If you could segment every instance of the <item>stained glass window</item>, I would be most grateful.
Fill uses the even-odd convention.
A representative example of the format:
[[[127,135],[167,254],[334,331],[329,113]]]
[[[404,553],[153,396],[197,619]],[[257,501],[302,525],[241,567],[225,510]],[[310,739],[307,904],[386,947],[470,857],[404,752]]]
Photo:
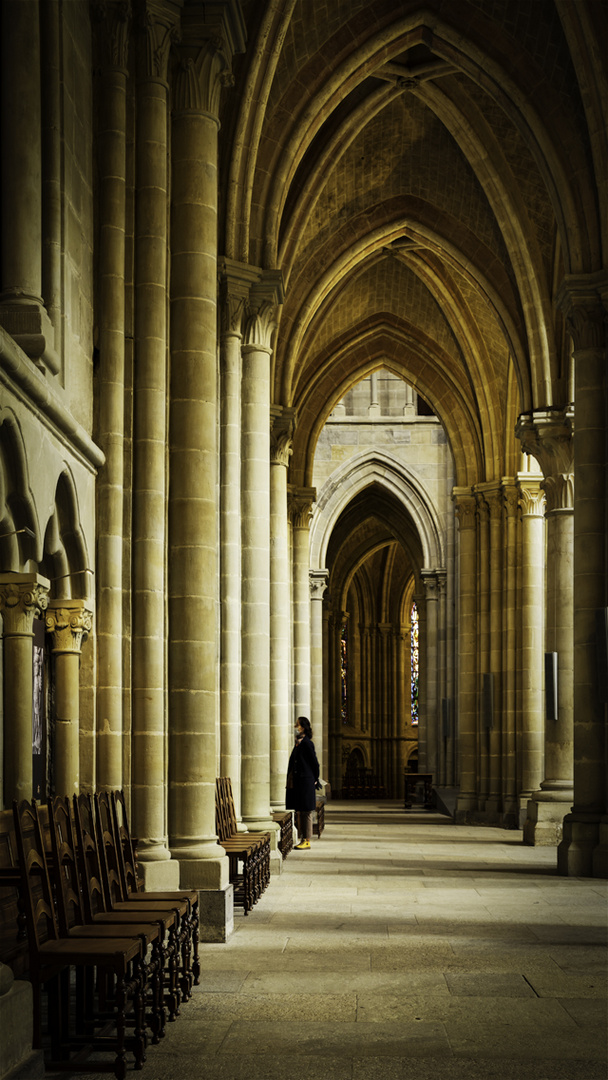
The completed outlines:
[[[413,726],[417,726],[419,722],[419,613],[415,600],[412,605],[411,614],[411,722]]]
[[[341,629],[340,652],[341,699],[341,719],[345,725],[348,721],[347,679],[347,622],[343,621]]]

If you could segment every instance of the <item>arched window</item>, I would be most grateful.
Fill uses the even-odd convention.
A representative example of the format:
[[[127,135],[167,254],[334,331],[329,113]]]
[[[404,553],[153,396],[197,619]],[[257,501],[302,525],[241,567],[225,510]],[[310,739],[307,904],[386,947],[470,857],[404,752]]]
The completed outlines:
[[[411,615],[411,720],[412,726],[417,726],[419,722],[419,613],[415,600],[412,604]]]

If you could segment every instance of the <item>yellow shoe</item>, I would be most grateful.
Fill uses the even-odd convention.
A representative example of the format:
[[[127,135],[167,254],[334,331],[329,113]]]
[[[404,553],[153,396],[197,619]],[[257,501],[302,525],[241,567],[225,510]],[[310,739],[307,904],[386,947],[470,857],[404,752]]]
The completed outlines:
[[[299,850],[306,849],[310,849],[311,845],[309,841],[306,839],[297,844],[295,849]]]

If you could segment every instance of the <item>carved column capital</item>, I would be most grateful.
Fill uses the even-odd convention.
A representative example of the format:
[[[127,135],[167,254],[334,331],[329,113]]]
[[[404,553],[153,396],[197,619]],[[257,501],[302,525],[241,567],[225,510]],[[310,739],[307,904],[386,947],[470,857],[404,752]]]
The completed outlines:
[[[46,631],[52,635],[53,644],[52,653],[80,653],[82,645],[91,631],[93,618],[93,613],[86,605],[86,600],[55,600],[50,602],[46,614]]]
[[[33,620],[47,608],[49,600],[50,581],[36,574],[0,574],[0,613],[3,619],[3,636],[33,636]]]
[[[474,529],[476,526],[476,518],[477,502],[476,498],[470,489],[463,490],[454,489],[452,496],[455,507],[455,513],[459,524],[459,528],[461,532],[467,529]]]
[[[137,25],[139,32],[138,44],[139,76],[145,79],[157,79],[166,85],[168,76],[168,67],[171,45],[176,44],[182,39],[179,23],[179,12],[177,6],[169,5],[160,5],[157,0],[143,0],[138,12]]]
[[[425,599],[428,601],[438,601],[441,593],[442,585],[445,587],[445,571],[433,569],[422,569],[420,574],[425,590]]]
[[[518,475],[518,481],[517,486],[519,503],[524,517],[544,517],[545,507],[545,495],[540,477],[531,477],[524,473]]]
[[[121,70],[126,72],[127,66],[129,35],[132,13],[130,0],[96,0],[92,6],[94,18],[99,26],[99,38],[102,54],[102,63],[105,68]]]
[[[501,487],[502,503],[508,518],[514,516],[518,513],[519,505],[519,493],[514,481],[510,479],[503,479]]]
[[[313,504],[316,498],[316,488],[295,488],[288,485],[288,509],[291,521],[294,528],[309,528],[312,515]]]
[[[295,415],[295,410],[291,408],[271,407],[270,459],[271,463],[288,467],[292,451]]]
[[[244,324],[251,287],[261,280],[262,274],[261,268],[242,263],[225,257],[219,257],[218,262],[218,273],[220,304],[220,330],[223,337],[230,335],[236,336],[240,339],[243,334]]]
[[[573,468],[574,405],[569,405],[564,408],[539,410],[522,415],[518,418],[515,433],[520,440],[524,451],[534,457],[538,462],[545,478],[558,473],[571,473]]]
[[[582,275],[566,275],[556,296],[556,302],[564,315],[568,331],[571,335],[575,352],[587,349],[595,350],[604,347],[606,342],[606,314],[608,310],[608,273],[604,270],[594,274]]]
[[[328,586],[329,576],[329,572],[326,568],[319,570],[309,570],[309,580],[311,600],[323,600],[325,592]]]
[[[208,40],[192,55],[192,49],[179,47],[180,61],[174,77],[173,106],[175,114],[191,111],[204,113],[215,121],[219,128],[219,115],[221,91],[225,87],[232,85],[234,81],[229,62],[224,52],[222,38],[214,37]]]
[[[574,509],[574,472],[557,474],[547,477],[542,484],[546,495],[547,513],[551,513],[563,511],[572,513]]]

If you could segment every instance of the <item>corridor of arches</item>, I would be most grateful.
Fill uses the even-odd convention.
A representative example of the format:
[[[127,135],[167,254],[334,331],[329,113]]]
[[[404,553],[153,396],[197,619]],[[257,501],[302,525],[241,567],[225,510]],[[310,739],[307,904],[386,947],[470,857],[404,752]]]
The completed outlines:
[[[515,829],[526,846],[548,848],[560,875],[608,876],[606,430],[607,197],[605,6],[592,0],[138,0],[70,3],[5,0],[2,4],[0,319],[0,576],[3,802],[64,792],[124,789],[146,888],[197,887],[207,906],[208,935],[223,941],[234,922],[228,859],[216,841],[215,780],[231,777],[240,829],[272,833],[272,871],[281,873],[273,813],[284,807],[286,766],[297,715],[310,715],[324,778],[340,795],[362,777],[376,796],[401,801],[409,773],[429,775],[436,793],[449,792],[456,825]]]

